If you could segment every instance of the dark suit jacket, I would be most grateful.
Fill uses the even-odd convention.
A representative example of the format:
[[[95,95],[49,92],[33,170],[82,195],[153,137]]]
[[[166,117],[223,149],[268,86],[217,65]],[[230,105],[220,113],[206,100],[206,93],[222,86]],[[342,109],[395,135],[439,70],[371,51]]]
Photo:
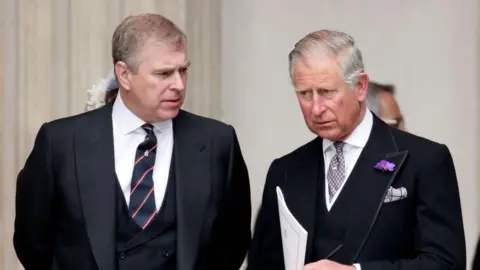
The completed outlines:
[[[45,124],[40,129],[32,151],[24,167],[19,174],[17,184],[14,246],[19,259],[27,270],[59,269],[64,270],[89,269],[108,270],[115,269],[116,258],[115,247],[115,214],[116,208],[115,191],[117,178],[115,173],[112,122],[111,118],[112,104],[97,110]],[[250,193],[248,174],[234,130],[231,126],[183,111],[173,120],[177,210],[177,269],[237,269],[241,266],[250,242],[250,222],[251,218]]]
[[[475,252],[472,264],[472,270],[480,270],[480,237],[477,243]]]
[[[457,180],[451,154],[446,146],[391,128],[375,116],[373,128],[369,139],[348,180],[356,192],[353,198],[349,198],[349,211],[345,213],[346,228],[342,243],[332,246],[326,257],[348,265],[359,262],[362,270],[453,269],[466,269],[465,241]],[[273,161],[268,173],[263,195],[263,202],[257,218],[254,236],[248,258],[248,269],[284,269],[282,247],[275,187],[280,186],[290,211],[309,233],[307,242],[306,263],[311,262],[312,252],[312,232],[315,227],[315,208],[317,196],[324,196],[324,164],[322,152],[322,138],[317,138],[289,154]],[[387,190],[391,185],[395,188],[403,187],[407,189],[408,195],[406,199],[388,203],[383,203]],[[382,159],[395,163],[397,167],[394,172],[383,172],[373,168]]]

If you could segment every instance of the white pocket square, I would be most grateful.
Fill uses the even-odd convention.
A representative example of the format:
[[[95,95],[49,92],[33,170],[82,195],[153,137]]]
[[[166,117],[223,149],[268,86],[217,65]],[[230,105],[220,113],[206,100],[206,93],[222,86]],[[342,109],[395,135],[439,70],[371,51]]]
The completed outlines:
[[[384,203],[387,203],[396,201],[401,200],[407,198],[407,191],[405,187],[395,188],[394,188],[390,186],[386,195],[384,199]]]

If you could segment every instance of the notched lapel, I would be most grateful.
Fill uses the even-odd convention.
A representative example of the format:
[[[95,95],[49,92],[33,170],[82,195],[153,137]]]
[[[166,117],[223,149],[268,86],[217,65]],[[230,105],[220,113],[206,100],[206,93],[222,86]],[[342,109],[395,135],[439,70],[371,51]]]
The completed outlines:
[[[339,252],[338,257],[342,262],[353,264],[356,260],[368,237],[376,221],[389,187],[391,186],[402,167],[408,155],[408,151],[385,153],[389,149],[396,149],[396,143],[390,139],[394,140],[387,126],[377,122],[372,130],[372,134],[351,175],[351,188],[353,196],[349,197],[349,203],[351,207],[348,213],[347,219],[345,239],[343,247]],[[395,171],[382,171],[375,168],[375,166],[381,159],[395,164]]]
[[[178,243],[177,248],[178,254],[177,261],[180,269],[193,269],[198,249],[199,241],[210,192],[211,188],[211,183],[210,142],[205,138],[201,138],[202,133],[195,129],[195,122],[191,120],[186,112],[181,111],[179,115],[174,120],[174,147],[175,169],[177,204],[177,216],[178,220],[177,227],[178,234],[177,239]]]
[[[84,123],[79,124],[75,137],[75,148],[76,170],[79,190],[88,238],[89,238],[93,254],[100,270],[106,270],[113,269],[115,265],[115,185],[116,178],[114,160],[113,139],[113,134],[111,118],[111,105],[108,105],[86,117]]]

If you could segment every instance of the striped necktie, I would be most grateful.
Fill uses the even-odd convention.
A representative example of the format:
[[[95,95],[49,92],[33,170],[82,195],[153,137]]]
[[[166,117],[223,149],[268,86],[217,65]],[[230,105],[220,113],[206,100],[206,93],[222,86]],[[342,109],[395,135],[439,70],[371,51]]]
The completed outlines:
[[[139,144],[136,153],[134,168],[131,183],[131,187],[129,208],[129,212],[133,220],[143,229],[145,229],[151,221],[157,212],[155,202],[153,175],[156,153],[157,143],[157,139],[155,135],[151,124],[144,124],[142,127],[147,134],[143,142]]]

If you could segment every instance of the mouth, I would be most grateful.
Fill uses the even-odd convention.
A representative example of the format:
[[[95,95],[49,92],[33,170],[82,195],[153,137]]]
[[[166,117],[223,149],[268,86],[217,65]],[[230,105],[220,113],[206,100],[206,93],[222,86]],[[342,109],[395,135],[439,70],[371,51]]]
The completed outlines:
[[[168,107],[173,108],[179,107],[181,103],[181,98],[177,98],[179,99],[172,99],[164,100],[163,102],[164,106]]]
[[[320,127],[327,127],[331,126],[334,122],[335,121],[320,121],[322,122],[318,121],[320,122],[315,122],[315,126],[316,125]]]
[[[176,98],[178,99],[172,99],[164,100],[164,102],[171,103],[177,103],[181,101],[181,98]]]

